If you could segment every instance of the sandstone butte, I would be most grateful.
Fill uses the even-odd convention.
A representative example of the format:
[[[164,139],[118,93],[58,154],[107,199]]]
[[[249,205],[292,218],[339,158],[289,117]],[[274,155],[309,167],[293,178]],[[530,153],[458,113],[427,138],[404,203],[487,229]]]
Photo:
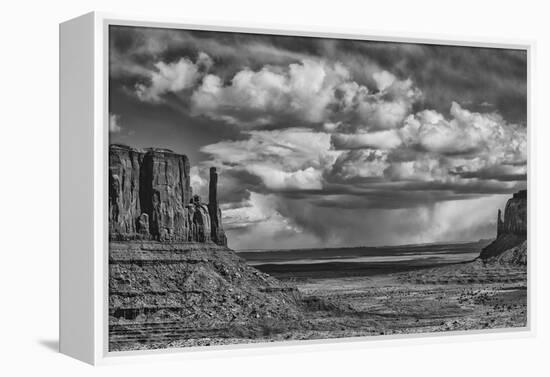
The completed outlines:
[[[527,252],[527,190],[522,190],[512,195],[514,196],[507,201],[504,212],[504,218],[502,218],[502,213],[499,208],[497,215],[497,236],[495,240],[481,251],[479,259],[486,260],[497,258],[503,258],[505,259],[515,257],[517,263],[526,264]]]
[[[110,146],[109,157],[109,237],[111,241],[138,240],[154,240],[164,242],[211,242],[225,247],[228,243],[222,226],[221,213],[217,198],[217,171],[213,166],[210,170],[209,202],[204,204],[197,195],[193,195],[190,183],[190,164],[187,156],[178,154],[166,149],[150,149],[140,150],[117,144]]]

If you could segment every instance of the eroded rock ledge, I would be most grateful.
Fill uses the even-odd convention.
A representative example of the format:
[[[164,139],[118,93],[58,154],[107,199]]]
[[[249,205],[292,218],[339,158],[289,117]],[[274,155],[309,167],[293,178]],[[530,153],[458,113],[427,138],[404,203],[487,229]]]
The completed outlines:
[[[190,164],[187,156],[178,154],[166,149],[158,149],[152,148],[141,150],[122,145],[114,144],[109,148],[109,236],[111,241],[134,240],[154,240],[164,242],[212,242],[226,247],[227,241],[223,228],[220,210],[217,199],[217,173],[215,168],[210,169],[209,203],[203,203],[197,195],[193,196],[190,180]]]
[[[498,209],[497,222],[497,238],[490,244],[481,251],[480,258],[484,260],[496,257],[513,248],[524,245],[522,249],[526,251],[527,227],[527,190],[522,190],[512,195],[514,196],[507,201],[504,212],[504,217],[502,220],[502,213]],[[526,257],[524,258],[519,258],[519,260],[525,259],[526,264]]]

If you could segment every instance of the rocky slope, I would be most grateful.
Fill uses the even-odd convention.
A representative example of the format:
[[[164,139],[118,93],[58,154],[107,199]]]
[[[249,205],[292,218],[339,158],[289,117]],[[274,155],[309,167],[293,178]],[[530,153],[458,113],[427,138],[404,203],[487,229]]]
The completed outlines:
[[[261,321],[285,322],[300,319],[302,315],[300,295],[296,289],[249,266],[230,249],[211,243],[163,243],[156,241],[125,241],[110,243],[109,273],[109,306],[110,350],[132,349],[139,343],[154,347],[155,342],[165,344],[171,337],[180,341],[212,336],[229,335],[238,328],[246,330],[246,323]]]
[[[500,261],[508,260],[512,261],[526,261],[526,255],[527,249],[526,245],[527,233],[527,190],[521,190],[513,195],[507,202],[504,213],[504,219],[502,219],[501,210],[498,211],[497,222],[497,238],[482,250],[480,256],[481,260],[491,260],[496,258]],[[525,257],[509,257],[513,254],[522,253],[522,249]],[[508,257],[501,256],[506,252]],[[515,251],[508,251],[515,248]]]
[[[513,247],[494,257],[488,259],[488,261],[505,265],[520,265],[524,266],[527,265],[527,241],[525,241],[517,246]]]

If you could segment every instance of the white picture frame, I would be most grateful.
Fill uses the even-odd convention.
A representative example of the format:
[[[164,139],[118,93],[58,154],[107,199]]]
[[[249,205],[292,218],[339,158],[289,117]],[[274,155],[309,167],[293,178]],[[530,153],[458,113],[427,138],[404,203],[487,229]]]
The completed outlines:
[[[299,341],[263,344],[250,344],[193,348],[109,353],[107,345],[108,331],[108,197],[107,182],[108,160],[108,25],[124,25],[301,36],[363,39],[367,40],[486,47],[525,49],[527,53],[528,79],[528,193],[533,198],[534,186],[533,141],[535,130],[531,120],[533,112],[532,89],[533,56],[535,45],[533,41],[475,39],[434,35],[370,32],[341,28],[329,30],[303,26],[239,24],[193,24],[184,20],[164,19],[92,12],[60,24],[60,352],[91,364],[104,364],[142,360],[196,358],[269,353],[290,353],[299,350],[341,349],[375,347],[387,341],[411,344],[430,342],[476,340],[483,338],[500,339],[504,338],[534,336],[535,332],[534,303],[536,251],[532,231],[535,218],[535,208],[530,199],[528,211],[529,224],[528,241],[529,245],[528,286],[528,319],[526,328],[445,333]]]

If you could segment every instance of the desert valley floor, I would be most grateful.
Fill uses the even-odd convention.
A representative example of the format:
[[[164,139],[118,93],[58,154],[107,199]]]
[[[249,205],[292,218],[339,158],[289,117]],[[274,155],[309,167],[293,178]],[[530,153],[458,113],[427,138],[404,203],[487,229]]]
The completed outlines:
[[[408,252],[399,252],[401,262],[374,257],[369,257],[376,262],[361,262],[362,258],[352,258],[356,262],[345,263],[339,268],[333,269],[334,262],[329,257],[327,263],[306,263],[296,260],[291,263],[259,263],[250,255],[247,263],[229,250],[223,261],[222,280],[218,279],[217,273],[211,274],[204,266],[220,266],[218,259],[225,251],[216,249],[210,254],[192,257],[194,250],[170,251],[171,255],[178,253],[185,259],[186,271],[177,270],[177,260],[170,268],[187,277],[185,283],[175,282],[178,286],[186,286],[185,298],[188,304],[174,303],[179,314],[140,311],[132,315],[115,314],[120,318],[111,321],[110,332],[111,350],[128,350],[313,339],[484,329],[525,327],[527,323],[527,289],[526,266],[495,260],[488,262],[470,259],[473,253],[468,249],[449,252],[427,252],[424,258],[411,257],[401,258]],[[182,295],[148,280],[146,270],[153,267],[142,260],[131,272],[136,281],[129,282],[135,287],[137,281],[145,279],[149,287],[155,287],[153,294],[154,305],[168,307],[172,293]],[[127,300],[132,295],[121,286],[113,296]],[[209,299],[205,299],[204,291],[196,292],[196,287],[210,287]],[[279,294],[274,301],[265,302],[264,293]],[[238,280],[247,279],[255,279],[240,290]],[[222,306],[229,315],[221,316],[220,311],[208,309]],[[111,274],[125,274],[117,270],[117,264],[113,262]],[[226,289],[222,281],[232,281],[232,286]],[[262,286],[255,291],[248,288],[255,284]],[[182,306],[188,306],[186,314],[181,314]],[[268,275],[251,268],[249,264],[253,265]],[[142,307],[148,299],[141,297]],[[163,276],[171,276],[167,269]]]

